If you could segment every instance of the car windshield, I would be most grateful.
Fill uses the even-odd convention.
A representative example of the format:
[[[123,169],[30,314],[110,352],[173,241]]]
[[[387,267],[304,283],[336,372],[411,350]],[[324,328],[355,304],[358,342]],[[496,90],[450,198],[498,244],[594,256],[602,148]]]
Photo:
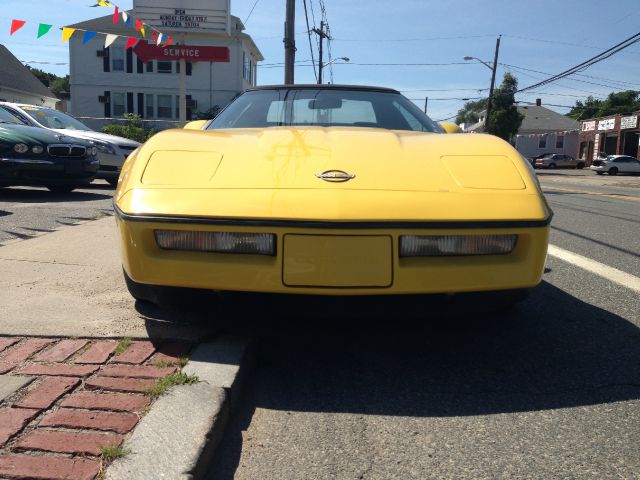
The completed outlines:
[[[257,128],[284,126],[318,126],[331,127],[336,126],[384,128],[382,129],[442,133],[440,127],[427,116],[414,104],[399,93],[383,91],[351,89],[291,88],[257,90],[246,92],[233,102],[209,125],[208,129]]]
[[[2,107],[0,107],[0,123],[6,123],[13,124],[24,125],[24,122],[23,122],[18,118],[6,110]]]
[[[91,131],[91,129],[76,119],[66,114],[53,109],[30,106],[21,106],[21,108],[35,120],[42,125],[48,128],[55,129],[63,129],[87,131]]]

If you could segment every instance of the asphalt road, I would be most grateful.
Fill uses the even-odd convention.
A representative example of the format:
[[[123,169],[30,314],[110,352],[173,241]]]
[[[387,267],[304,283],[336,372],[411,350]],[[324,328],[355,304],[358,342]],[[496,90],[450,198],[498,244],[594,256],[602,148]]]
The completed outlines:
[[[640,471],[640,295],[574,265],[550,256],[543,282],[521,306],[509,314],[454,313],[436,302],[378,305],[365,311],[354,305],[313,305],[245,306],[238,318],[252,311],[252,320],[239,321],[230,331],[252,336],[256,343],[255,367],[243,401],[233,417],[208,476],[209,480],[240,479],[437,479],[452,478],[639,479]],[[640,276],[640,177],[596,177],[591,172],[560,171],[538,174],[555,214],[550,243],[636,276]]]
[[[55,194],[44,188],[20,187],[0,188],[0,246],[9,242],[31,238],[37,235],[49,233],[61,227],[97,219],[103,216],[113,214],[112,203],[114,188],[102,180],[97,180],[85,188],[79,189],[67,194]]]

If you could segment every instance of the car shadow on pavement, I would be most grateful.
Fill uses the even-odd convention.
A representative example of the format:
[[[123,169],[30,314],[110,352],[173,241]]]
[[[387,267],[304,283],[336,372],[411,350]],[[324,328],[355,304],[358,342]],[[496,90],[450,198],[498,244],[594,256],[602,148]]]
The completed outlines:
[[[5,201],[27,203],[41,203],[79,201],[93,201],[113,198],[113,194],[108,194],[79,191],[74,191],[70,193],[54,193],[44,188],[40,189],[34,188],[11,188],[10,187],[0,189],[0,201]]]
[[[427,417],[469,416],[546,410],[640,399],[640,329],[622,317],[582,301],[544,281],[524,303],[511,312],[502,314],[454,313],[425,303],[423,307],[378,309],[374,316],[350,320],[348,316],[337,320],[309,320],[302,310],[288,311],[276,321],[262,309],[256,311],[253,320],[243,322],[230,331],[257,336],[256,368],[240,407],[233,415],[214,464],[215,478],[232,478],[241,456],[243,432],[247,430],[256,409],[305,412],[323,412],[394,416]],[[325,311],[325,317],[333,317],[334,311]]]

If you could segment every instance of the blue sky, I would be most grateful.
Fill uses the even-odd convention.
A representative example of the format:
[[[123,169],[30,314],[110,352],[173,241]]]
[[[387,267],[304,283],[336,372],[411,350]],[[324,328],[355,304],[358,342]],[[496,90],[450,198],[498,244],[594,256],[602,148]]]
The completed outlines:
[[[451,116],[465,103],[462,99],[480,96],[478,89],[487,89],[491,71],[479,63],[463,62],[465,54],[492,62],[497,34],[503,34],[499,62],[513,67],[499,66],[498,80],[507,69],[516,75],[522,87],[577,64],[640,31],[640,5],[638,0],[610,0],[606,2],[594,0],[397,0],[393,2],[377,0],[324,0],[327,16],[334,38],[331,45],[333,57],[350,57],[351,64],[333,64],[334,83],[372,84],[397,88],[419,105],[424,106],[424,97],[429,96],[429,116],[439,120]],[[59,74],[67,73],[68,48],[60,42],[60,33],[56,29],[40,40],[35,40],[37,25],[29,24],[13,36],[8,36],[11,18],[64,25],[108,13],[107,9],[90,8],[93,0],[3,0],[0,15],[0,40],[22,61],[61,63],[66,65],[32,64],[39,68]],[[538,97],[553,109],[565,114],[567,107],[589,95],[602,98],[612,91],[640,88],[640,43],[582,73],[590,77],[575,76],[520,96],[518,100],[533,102]],[[259,84],[281,83],[284,78],[282,65],[283,59],[282,38],[285,0],[259,0],[246,26],[246,32],[252,35],[265,57],[265,65],[258,70]],[[310,60],[310,55],[302,0],[297,0],[297,61]],[[244,21],[256,0],[231,0],[231,12]],[[315,81],[312,67],[302,64],[296,68],[296,83],[311,83]],[[364,63],[462,63],[466,64],[435,66],[368,66]],[[320,0],[306,0],[314,6],[316,24],[319,24]],[[116,1],[123,8],[131,8],[132,0]]]

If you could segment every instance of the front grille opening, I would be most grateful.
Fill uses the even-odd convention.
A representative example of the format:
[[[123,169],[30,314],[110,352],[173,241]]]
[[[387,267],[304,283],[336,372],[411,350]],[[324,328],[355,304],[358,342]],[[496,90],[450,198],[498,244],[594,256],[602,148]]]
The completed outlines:
[[[49,145],[47,148],[49,155],[56,157],[81,157],[85,156],[86,152],[86,147],[77,145],[67,145],[61,144],[59,145]]]

